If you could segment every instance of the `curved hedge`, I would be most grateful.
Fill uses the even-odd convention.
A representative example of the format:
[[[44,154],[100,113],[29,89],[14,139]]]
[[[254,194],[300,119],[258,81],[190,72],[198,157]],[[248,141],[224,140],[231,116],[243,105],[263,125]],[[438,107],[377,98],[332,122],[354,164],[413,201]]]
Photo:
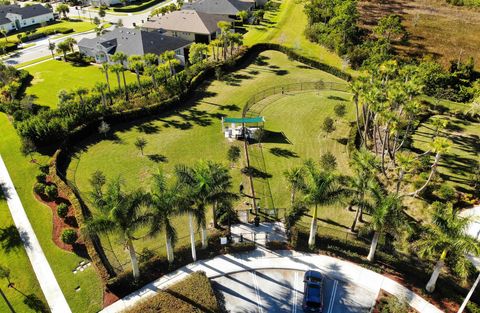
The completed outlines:
[[[164,2],[164,0],[152,0],[136,5],[134,4],[123,7],[113,8],[113,11],[116,12],[136,12],[148,9],[154,5]]]

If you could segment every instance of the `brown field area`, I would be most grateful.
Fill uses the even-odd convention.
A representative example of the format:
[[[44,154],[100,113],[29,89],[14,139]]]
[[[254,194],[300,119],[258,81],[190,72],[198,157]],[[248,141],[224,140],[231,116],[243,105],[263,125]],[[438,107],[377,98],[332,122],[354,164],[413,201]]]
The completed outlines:
[[[361,24],[367,28],[371,28],[380,17],[390,14],[397,14],[402,16],[402,22],[409,33],[409,40],[407,44],[395,46],[401,54],[413,56],[431,55],[445,66],[449,65],[450,60],[466,60],[471,56],[475,59],[475,69],[480,70],[480,9],[452,6],[447,4],[445,0],[373,0],[371,1],[359,1],[359,8],[361,15]]]

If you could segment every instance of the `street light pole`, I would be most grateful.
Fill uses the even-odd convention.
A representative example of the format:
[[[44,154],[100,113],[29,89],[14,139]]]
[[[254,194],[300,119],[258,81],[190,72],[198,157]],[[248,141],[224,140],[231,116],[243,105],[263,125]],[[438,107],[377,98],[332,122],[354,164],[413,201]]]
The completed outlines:
[[[469,292],[465,298],[465,299],[462,304],[457,313],[462,313],[466,306],[473,293],[477,286],[480,280],[480,272],[477,278]]]

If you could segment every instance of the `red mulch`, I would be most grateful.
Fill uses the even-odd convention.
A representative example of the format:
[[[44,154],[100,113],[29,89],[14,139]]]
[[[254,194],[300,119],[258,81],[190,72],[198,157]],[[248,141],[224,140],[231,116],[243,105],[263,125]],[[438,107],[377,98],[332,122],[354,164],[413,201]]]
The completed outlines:
[[[103,297],[103,306],[104,308],[112,304],[120,299],[119,297],[112,293],[108,290],[104,290]]]

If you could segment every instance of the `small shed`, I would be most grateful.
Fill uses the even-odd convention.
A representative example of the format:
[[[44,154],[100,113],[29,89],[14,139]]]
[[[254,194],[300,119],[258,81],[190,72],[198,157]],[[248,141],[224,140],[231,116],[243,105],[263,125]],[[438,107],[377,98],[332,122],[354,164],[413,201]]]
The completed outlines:
[[[253,138],[255,134],[258,130],[263,128],[265,120],[261,115],[257,117],[248,117],[234,118],[230,117],[222,118],[222,131],[224,134],[225,138],[234,139],[248,139]]]

